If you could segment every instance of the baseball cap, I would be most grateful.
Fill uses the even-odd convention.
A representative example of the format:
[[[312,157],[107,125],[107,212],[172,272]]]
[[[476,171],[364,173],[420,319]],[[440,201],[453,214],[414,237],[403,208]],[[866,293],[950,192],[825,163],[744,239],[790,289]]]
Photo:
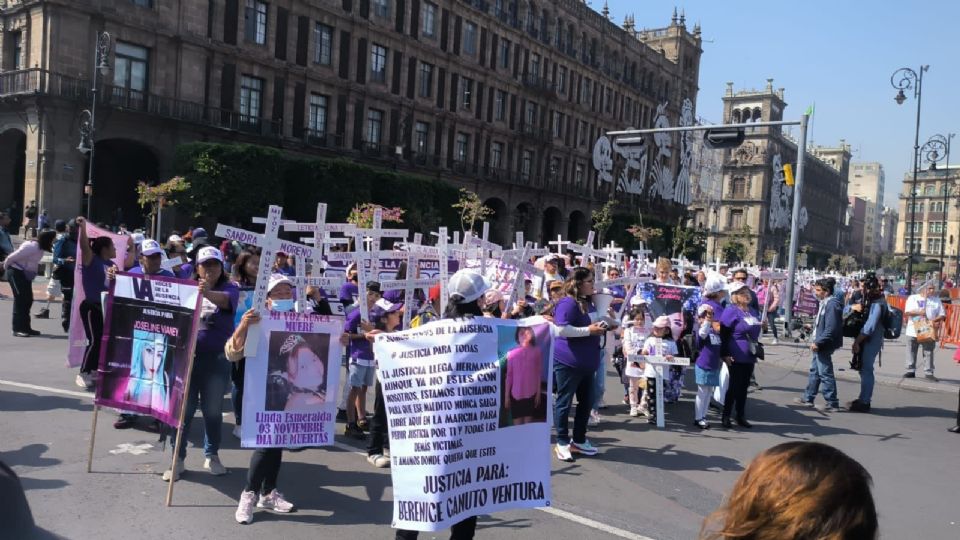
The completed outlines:
[[[748,288],[745,282],[733,281],[727,285],[727,289],[729,294],[733,294],[742,289]]]
[[[670,328],[670,319],[667,315],[662,315],[655,320],[653,324],[653,328]]]
[[[448,288],[450,299],[459,304],[463,304],[475,301],[483,295],[483,293],[490,289],[490,285],[484,277],[479,273],[473,270],[465,270],[458,271],[451,276]]]
[[[213,259],[218,260],[222,265],[223,261],[222,255],[217,248],[210,246],[203,246],[199,251],[197,257],[197,264],[202,264],[207,261]]]
[[[393,303],[381,297],[374,305],[375,310],[376,309],[383,315],[395,312],[403,309],[403,303]]]
[[[141,244],[141,254],[144,256],[150,256],[163,253],[163,250],[160,245],[156,240],[150,239],[145,239]]]
[[[168,242],[175,243],[182,243],[183,241],[182,237],[178,235],[175,234],[168,237]]]
[[[144,242],[145,238],[144,234],[135,232],[130,235],[132,241],[135,246],[142,244]]]
[[[698,317],[699,316],[703,316],[707,311],[713,311],[713,309],[711,305],[707,304],[702,304],[698,307],[697,312]]]
[[[274,274],[269,277],[267,291],[268,293],[272,291],[275,287],[281,284],[288,284],[291,288],[295,285],[284,275],[280,274]]]
[[[201,227],[199,227],[194,229],[192,233],[192,237],[195,239],[205,237],[207,237],[207,233],[205,229]]]
[[[726,281],[724,277],[717,273],[709,272],[703,286],[703,294],[706,295],[712,294],[723,291],[726,286]]]

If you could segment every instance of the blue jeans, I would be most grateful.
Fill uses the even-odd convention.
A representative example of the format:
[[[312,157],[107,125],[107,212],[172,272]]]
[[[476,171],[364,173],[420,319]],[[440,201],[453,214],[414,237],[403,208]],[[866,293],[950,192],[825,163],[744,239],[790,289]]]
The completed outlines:
[[[826,353],[822,351],[815,351],[813,355],[807,386],[802,400],[812,403],[815,401],[816,396],[822,385],[822,391],[824,399],[829,406],[838,406],[839,402],[832,360],[832,353]]]
[[[555,402],[555,421],[558,444],[566,445],[570,443],[569,426],[569,412],[575,395],[577,400],[577,406],[574,419],[573,441],[579,443],[585,442],[587,425],[594,400],[593,393],[596,375],[596,371],[578,369],[556,362],[554,370],[557,388],[557,394]]]
[[[230,378],[230,365],[223,353],[199,353],[195,355],[193,370],[190,381],[189,394],[187,398],[183,429],[184,435],[181,440],[179,454],[181,459],[186,456],[186,443],[192,421],[199,405],[204,421],[204,454],[207,458],[218,454],[222,438],[223,410],[223,402]]]
[[[863,364],[860,371],[861,385],[858,401],[865,404],[870,405],[875,384],[874,367],[879,352],[879,346],[875,349],[865,346],[862,352],[862,358]]]
[[[605,391],[605,383],[606,367],[604,363],[605,357],[605,351],[601,351],[601,361],[595,373],[593,396],[593,409],[599,409],[602,404]]]

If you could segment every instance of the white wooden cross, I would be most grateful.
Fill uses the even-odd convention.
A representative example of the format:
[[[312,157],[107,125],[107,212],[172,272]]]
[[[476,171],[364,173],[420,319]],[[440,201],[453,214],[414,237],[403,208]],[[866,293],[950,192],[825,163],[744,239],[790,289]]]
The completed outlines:
[[[556,246],[556,252],[559,256],[563,257],[563,247],[571,243],[566,241],[562,240],[562,236],[558,234],[556,241],[549,241],[547,245]]]
[[[472,235],[465,239],[465,244],[469,247],[474,247],[479,249],[478,253],[480,265],[480,273],[485,275],[488,257],[497,257],[502,251],[502,247],[495,243],[489,241],[489,232],[490,226],[489,222],[483,222],[482,231],[482,236],[478,238]]]
[[[412,313],[416,289],[423,289],[428,295],[428,290],[440,281],[440,276],[429,278],[422,278],[418,276],[420,255],[433,249],[435,254],[439,255],[439,249],[426,246],[418,246],[425,249],[415,249],[407,252],[407,270],[405,279],[385,280],[380,283],[383,290],[389,290],[404,289],[404,306],[402,328],[409,329],[413,317]]]
[[[656,380],[656,426],[662,429],[665,425],[663,395],[663,366],[679,366],[688,367],[690,364],[690,359],[681,357],[669,357],[658,355],[628,355],[626,359],[627,363],[640,362],[647,362],[655,366]]]
[[[382,229],[382,208],[377,208],[374,212],[372,228],[357,228],[353,230],[356,251],[353,255],[357,261],[358,288],[361,299],[359,306],[362,320],[369,322],[369,309],[365,300],[366,287],[369,276],[377,277],[380,259],[392,256],[393,252],[385,256],[379,251],[381,239],[386,237],[393,238],[399,238],[405,240],[409,234],[408,229]],[[364,245],[364,239],[369,239],[371,243]],[[375,246],[376,250],[369,249],[368,246]],[[367,267],[367,261],[369,261],[369,271]]]
[[[534,277],[541,277],[541,282],[544,275],[542,270],[528,263],[529,256],[529,252],[532,248],[529,242],[524,245],[523,249],[517,250],[510,250],[505,252],[501,261],[514,266],[515,271],[511,293],[506,305],[506,310],[509,311],[517,301],[525,295],[525,279],[528,274]]]
[[[604,259],[608,258],[607,252],[593,248],[593,244],[595,237],[595,232],[591,230],[584,245],[572,244],[569,245],[568,250],[573,251],[579,254],[581,266],[585,266],[588,257]]]

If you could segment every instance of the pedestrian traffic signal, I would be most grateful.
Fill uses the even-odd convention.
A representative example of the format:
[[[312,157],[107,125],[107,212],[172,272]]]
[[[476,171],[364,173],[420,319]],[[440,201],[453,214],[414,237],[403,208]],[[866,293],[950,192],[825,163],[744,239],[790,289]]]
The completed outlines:
[[[784,180],[786,185],[792,187],[794,186],[795,181],[791,164],[788,163],[783,165]]]
[[[704,139],[705,145],[709,148],[717,149],[724,148],[733,148],[741,145],[745,138],[745,131],[740,128],[716,128],[705,131]]]

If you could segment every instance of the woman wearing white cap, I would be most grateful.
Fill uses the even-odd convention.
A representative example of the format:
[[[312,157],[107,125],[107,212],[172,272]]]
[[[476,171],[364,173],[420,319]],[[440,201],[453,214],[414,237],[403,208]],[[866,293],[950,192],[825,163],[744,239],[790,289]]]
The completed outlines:
[[[222,256],[219,250],[211,246],[204,246],[198,252],[194,277],[199,283],[199,290],[202,296],[200,329],[196,340],[194,364],[184,414],[183,433],[189,433],[190,425],[199,404],[204,421],[204,468],[216,475],[226,474],[226,468],[221,464],[218,454],[221,441],[223,398],[229,384],[230,366],[224,354],[224,345],[234,332],[234,316],[239,300],[239,290],[224,271]],[[185,468],[183,461],[186,455],[187,437],[182,437],[180,448],[173,450],[178,451],[180,458],[177,462],[177,469],[164,471],[163,480],[176,481]]]
[[[722,417],[722,425],[726,428],[732,428],[730,417],[735,408],[737,425],[746,428],[753,428],[745,416],[745,403],[747,391],[757,358],[757,342],[761,329],[759,314],[750,307],[752,294],[745,282],[735,281],[728,286],[731,302],[720,316],[721,330],[721,352],[730,372],[730,382],[725,396]]]
[[[248,524],[252,522],[254,507],[268,509],[281,513],[290,513],[296,508],[276,489],[277,480],[282,461],[283,448],[259,448],[254,450],[249,463],[246,485],[243,490],[235,516],[237,523]],[[225,357],[231,362],[243,362],[245,345],[250,326],[259,322],[260,317],[256,308],[250,308],[243,315],[233,334],[224,346]],[[293,287],[292,283],[287,277],[280,275],[272,275],[268,284],[266,306],[271,311],[287,312],[294,310]],[[239,403],[243,398],[243,391],[241,387],[234,399]]]

